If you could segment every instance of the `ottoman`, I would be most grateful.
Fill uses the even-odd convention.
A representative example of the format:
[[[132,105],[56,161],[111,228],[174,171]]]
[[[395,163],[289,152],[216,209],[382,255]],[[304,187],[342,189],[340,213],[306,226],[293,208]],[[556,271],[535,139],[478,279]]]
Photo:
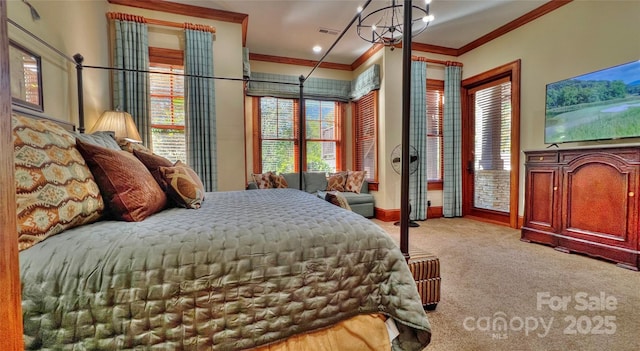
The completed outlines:
[[[416,282],[417,288],[422,300],[423,306],[426,310],[435,310],[440,299],[440,285],[441,281],[440,272],[440,266],[439,259],[434,255],[424,252],[414,252],[410,250],[409,254],[410,258],[408,264],[411,271]]]

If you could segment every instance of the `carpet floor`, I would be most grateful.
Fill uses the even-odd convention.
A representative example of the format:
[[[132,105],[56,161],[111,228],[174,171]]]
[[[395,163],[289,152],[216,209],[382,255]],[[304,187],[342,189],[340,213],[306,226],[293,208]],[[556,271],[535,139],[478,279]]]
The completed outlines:
[[[432,340],[426,351],[489,350],[591,350],[640,351],[640,273],[618,267],[613,263],[577,254],[566,254],[544,245],[521,242],[519,230],[462,218],[450,219],[440,218],[420,222],[420,227],[409,229],[410,248],[432,253],[439,257],[441,268],[441,299],[436,310],[427,312],[432,326]],[[400,229],[392,223],[372,220],[384,229],[398,242]]]

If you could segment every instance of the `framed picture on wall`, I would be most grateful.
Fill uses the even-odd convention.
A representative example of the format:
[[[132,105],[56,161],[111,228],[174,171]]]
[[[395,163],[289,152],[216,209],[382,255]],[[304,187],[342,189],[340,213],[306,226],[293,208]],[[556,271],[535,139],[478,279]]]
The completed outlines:
[[[42,74],[41,57],[15,42],[10,40],[9,50],[10,64],[10,79],[12,104],[40,112],[44,111],[42,92]]]

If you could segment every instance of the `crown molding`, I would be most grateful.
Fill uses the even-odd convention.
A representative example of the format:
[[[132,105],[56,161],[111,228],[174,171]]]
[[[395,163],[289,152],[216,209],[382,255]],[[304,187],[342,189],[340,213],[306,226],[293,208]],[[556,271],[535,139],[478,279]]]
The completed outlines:
[[[278,56],[258,54],[254,53],[249,53],[249,59],[251,60],[293,65],[315,67],[317,61],[310,60]],[[343,64],[328,62],[323,62],[318,66],[322,68],[341,70],[352,71],[351,65],[347,64]]]

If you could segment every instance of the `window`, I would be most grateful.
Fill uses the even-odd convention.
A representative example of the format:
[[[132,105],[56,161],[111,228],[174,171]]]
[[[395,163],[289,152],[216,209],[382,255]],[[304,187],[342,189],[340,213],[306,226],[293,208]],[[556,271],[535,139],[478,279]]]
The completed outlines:
[[[354,161],[354,169],[359,170],[364,170],[367,178],[369,182],[377,182],[377,127],[376,122],[378,113],[378,90],[369,92],[353,104],[354,126],[354,153],[353,157]]]
[[[154,55],[157,51],[150,51],[150,71],[155,73],[150,73],[150,97],[152,142],[153,152],[174,162],[178,160],[186,161],[185,116],[185,110],[183,66],[175,63],[181,62],[181,58],[171,60],[159,55]]]
[[[254,128],[257,132],[255,141],[258,148],[254,169],[255,173],[270,171],[285,173],[298,171],[298,156],[300,151],[298,143],[299,107],[298,100],[268,97],[254,98],[255,110]],[[341,169],[342,151],[341,143],[342,137],[342,103],[327,101],[305,100],[305,113],[306,165],[306,171],[333,172]]]
[[[444,82],[435,80],[427,80],[427,92],[426,96],[427,106],[427,159],[427,177],[430,183],[442,182],[443,166],[443,135],[442,131],[443,119],[444,91]]]
[[[341,159],[339,151],[341,139],[341,133],[342,129],[340,125],[341,104],[336,102],[328,101],[305,100],[306,147],[307,159],[307,171],[326,172],[334,172],[340,169]]]

